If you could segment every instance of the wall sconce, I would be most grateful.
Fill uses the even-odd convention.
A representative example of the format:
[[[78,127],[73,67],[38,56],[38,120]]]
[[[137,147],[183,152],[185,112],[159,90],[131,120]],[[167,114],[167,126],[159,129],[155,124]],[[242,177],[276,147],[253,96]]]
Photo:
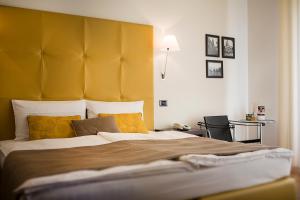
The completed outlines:
[[[166,52],[166,56],[164,68],[163,72],[161,72],[161,75],[162,79],[165,79],[166,75],[166,73],[168,57],[169,52],[173,52],[180,51],[180,48],[177,41],[176,37],[173,35],[168,35],[163,38],[162,46],[161,50],[164,52]]]

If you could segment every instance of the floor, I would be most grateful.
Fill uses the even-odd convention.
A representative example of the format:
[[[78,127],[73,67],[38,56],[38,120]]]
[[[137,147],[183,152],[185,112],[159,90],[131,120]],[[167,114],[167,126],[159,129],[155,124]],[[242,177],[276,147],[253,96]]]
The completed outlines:
[[[297,183],[297,200],[300,200],[300,168],[293,168],[292,173],[292,175],[295,179]]]

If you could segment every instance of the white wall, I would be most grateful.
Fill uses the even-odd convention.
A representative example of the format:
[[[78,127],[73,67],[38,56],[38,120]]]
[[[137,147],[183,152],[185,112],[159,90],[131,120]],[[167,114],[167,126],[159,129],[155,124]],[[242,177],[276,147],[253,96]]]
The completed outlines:
[[[129,0],[42,0],[28,0],[24,1],[18,0],[0,0],[0,4],[37,9],[104,18],[141,23],[152,24],[155,29],[155,43],[158,44],[164,34],[175,34],[181,48],[180,52],[172,54],[169,61],[166,81],[160,79],[160,69],[163,64],[163,57],[157,49],[155,51],[155,128],[165,128],[170,126],[174,122],[186,123],[195,126],[197,121],[201,120],[203,115],[211,115],[228,114],[231,119],[241,119],[248,110],[248,9],[246,0]],[[206,79],[205,70],[205,60],[210,58],[205,58],[205,33],[227,36],[236,38],[236,59],[222,59],[224,62],[224,79]],[[167,99],[169,106],[165,108],[158,107],[158,99]],[[268,109],[269,104],[265,103]],[[273,63],[265,63],[269,65]],[[253,87],[249,87],[251,91]]]
[[[297,82],[298,88],[298,100],[297,104],[299,105],[300,103],[300,97],[299,99],[300,93],[300,56],[300,41],[299,37],[300,31],[300,0],[297,0],[297,29],[298,27],[297,32],[298,38],[296,35],[297,39],[297,47],[298,53],[297,58],[297,64],[298,74],[297,72],[298,80],[298,84]],[[298,105],[298,110],[296,111],[298,114],[298,126],[297,128],[298,132],[294,133],[297,135],[293,138],[295,139],[294,143],[295,141],[296,151],[299,153],[296,153],[296,166],[300,167],[300,141],[299,143],[300,135],[300,121],[299,123],[300,115],[300,105],[299,107]]]
[[[279,4],[278,0],[250,0],[248,3],[248,32],[249,72],[248,76],[249,80],[249,112],[253,111],[259,105],[265,105],[267,117],[276,120],[276,123],[267,125],[264,129],[264,144],[278,144],[278,133],[277,129],[278,119],[278,108],[279,104],[278,100],[279,76],[278,78],[279,62],[280,38],[279,33],[280,23],[279,8]],[[252,138],[253,134],[251,134]]]

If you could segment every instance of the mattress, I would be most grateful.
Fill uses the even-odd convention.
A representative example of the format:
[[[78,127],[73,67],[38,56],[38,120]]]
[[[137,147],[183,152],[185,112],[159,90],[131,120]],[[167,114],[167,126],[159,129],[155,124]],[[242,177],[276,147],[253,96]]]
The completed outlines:
[[[146,193],[148,198],[173,197],[169,199],[186,199],[196,197],[209,195],[232,190],[244,188],[270,182],[290,175],[291,161],[291,151],[284,149],[278,148],[270,150],[263,150],[229,156],[199,155],[189,155],[181,156],[178,161],[167,162],[163,160],[142,165],[138,165],[117,167],[99,171],[91,170],[84,170],[46,177],[35,178],[25,182],[20,188],[25,188],[29,186],[48,184],[59,181],[66,183],[81,180],[87,180],[106,176],[118,175],[118,179],[101,182],[96,185],[91,185],[88,187],[98,187],[109,188],[111,194],[117,193],[121,196],[123,190],[126,194],[136,198],[147,198],[144,196],[133,196],[136,195],[142,195]],[[5,157],[14,150],[66,148],[80,146],[89,146],[105,144],[122,140],[175,139],[189,137],[196,137],[185,133],[172,131],[170,132],[152,132],[149,134],[128,134],[100,133],[96,136],[86,136],[75,138],[49,140],[27,141],[4,141],[0,142],[0,149]],[[136,176],[129,179],[122,179],[123,176],[128,178],[128,172],[140,174],[148,173],[146,176]],[[182,166],[188,163],[195,169],[185,168],[188,170],[181,173]],[[157,169],[162,169],[167,170],[158,175]],[[167,186],[169,190],[161,190]],[[70,191],[75,188],[69,187]],[[179,166],[178,171],[174,170]],[[167,171],[172,168],[172,172]]]

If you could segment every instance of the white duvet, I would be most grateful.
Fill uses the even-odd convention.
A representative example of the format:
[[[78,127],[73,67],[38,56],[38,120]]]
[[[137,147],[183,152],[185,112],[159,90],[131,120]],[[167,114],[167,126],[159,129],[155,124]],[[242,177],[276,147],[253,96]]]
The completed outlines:
[[[98,135],[111,142],[119,141],[124,140],[161,140],[180,139],[193,137],[197,137],[197,136],[189,134],[183,132],[175,131],[162,131],[160,132],[150,132],[147,134],[126,133],[113,133],[103,132],[99,132]]]
[[[0,149],[4,156],[7,156],[10,152],[18,150],[34,150],[51,149],[72,148],[72,147],[89,146],[100,145],[109,143],[111,142],[107,140],[100,136],[95,135],[91,135],[89,136],[75,137],[71,138],[51,139],[34,140],[30,141],[26,140],[21,141],[11,140],[0,141]]]
[[[0,149],[5,158],[10,152],[18,150],[32,150],[53,149],[57,149],[77,147],[86,146],[91,146],[100,145],[122,140],[149,140],[158,139],[156,140],[165,139],[178,139],[192,137],[198,137],[193,135],[181,132],[175,131],[164,131],[160,132],[149,132],[148,134],[128,133],[113,133],[99,132],[98,135],[94,135],[77,137],[69,138],[53,139],[31,140],[33,141],[25,140],[20,140],[18,141],[14,140],[10,140],[0,141]]]

